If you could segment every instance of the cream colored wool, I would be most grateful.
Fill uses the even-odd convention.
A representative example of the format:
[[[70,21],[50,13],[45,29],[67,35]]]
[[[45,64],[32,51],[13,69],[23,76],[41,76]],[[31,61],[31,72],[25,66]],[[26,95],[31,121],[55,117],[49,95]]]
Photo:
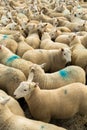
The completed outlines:
[[[33,48],[36,49],[38,49],[40,45],[40,40],[39,35],[37,30],[36,25],[32,25],[28,27],[29,34],[28,35],[25,40],[25,42]]]
[[[54,72],[65,67],[68,62],[71,62],[71,52],[69,48],[65,48],[63,49],[64,48],[57,50],[51,50],[37,49],[25,52],[23,56],[21,57],[24,59],[33,62],[31,63],[39,64],[39,65],[43,63],[46,63],[45,72]],[[61,60],[60,58],[61,56]]]
[[[68,47],[70,46],[67,45],[62,43],[54,42],[52,41],[50,36],[49,33],[45,32],[42,34],[41,40],[40,49],[47,49],[45,50],[58,49]]]
[[[1,95],[0,98],[0,130],[40,130],[38,129],[42,130],[40,129],[49,130],[67,130],[61,127],[58,127],[58,126],[46,123],[40,121],[36,121],[29,119],[28,119],[24,117],[13,114],[10,110],[6,105],[7,103],[10,99],[9,97],[4,99]]]
[[[16,100],[12,97],[9,95],[4,91],[0,89],[0,96],[4,97],[2,98],[6,98],[10,97],[10,99],[7,103],[8,108],[10,109],[12,113],[17,114],[15,115],[25,116],[23,111],[20,105],[17,101],[18,100]]]
[[[16,55],[9,50],[9,49],[2,45],[1,47],[0,45],[0,63],[1,63],[8,66],[13,67],[22,71],[25,75],[27,77],[29,72],[29,68],[33,63],[29,61],[27,61],[21,58],[17,55]]]
[[[18,69],[6,66],[7,65],[0,64],[0,89],[2,89],[8,93],[9,95],[13,96],[13,93],[16,88],[17,88],[20,83],[21,82],[26,80],[26,78],[24,74],[22,74],[24,73],[19,70]]]
[[[64,34],[66,35],[63,34],[61,35],[59,35],[55,40],[55,42],[58,42],[67,44],[69,46],[70,41],[69,40],[68,35]]]
[[[87,55],[87,49],[82,45],[79,37],[75,35],[73,36],[74,35],[69,36],[71,37],[70,40],[70,45],[72,53],[72,63],[73,65],[77,65],[83,68],[86,72],[87,74],[87,57],[86,59]]]
[[[16,53],[18,45],[16,41],[15,40],[10,38],[7,36],[7,38],[2,38],[4,39],[0,41],[0,44],[3,44],[4,45],[10,50],[14,53]]]
[[[86,76],[85,72],[81,67],[77,66],[71,66],[73,65],[69,66],[65,67],[65,68],[58,71],[54,73],[45,73],[43,69],[40,67],[36,65],[33,65],[30,70],[28,79],[29,80],[25,81],[25,84],[31,80],[37,83],[39,83],[40,88],[43,89],[53,89],[61,87],[68,84],[76,82],[80,82],[84,84],[86,83]],[[44,66],[43,64],[42,68]]]
[[[24,97],[27,103],[31,113],[34,118],[42,121],[48,122],[52,119],[50,118],[57,119],[67,119],[73,117],[77,112],[81,114],[87,115],[87,86],[81,83],[73,83],[62,87],[54,90],[41,90],[38,85],[34,82],[30,82],[26,85],[23,83],[22,82],[16,90],[15,89],[14,95],[18,98]]]

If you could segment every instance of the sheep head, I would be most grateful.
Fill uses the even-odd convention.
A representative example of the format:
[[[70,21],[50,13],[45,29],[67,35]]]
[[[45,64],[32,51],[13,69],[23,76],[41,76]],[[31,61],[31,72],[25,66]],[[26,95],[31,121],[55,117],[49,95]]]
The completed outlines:
[[[71,50],[68,48],[61,48],[61,52],[63,57],[66,61],[66,63],[71,62]]]
[[[34,74],[39,72],[40,73],[44,73],[44,70],[42,70],[46,67],[46,63],[44,63],[40,65],[35,64],[30,67],[28,79],[29,82],[33,81],[34,75]]]
[[[15,90],[14,94],[15,98],[19,99],[18,98],[26,97],[27,95],[31,95],[31,92],[34,91],[35,87],[36,89],[37,83],[33,82],[23,81],[23,83],[22,81],[16,90]]]
[[[69,34],[69,38],[70,44],[69,42],[70,45],[68,46],[72,47],[72,46],[77,44],[77,43],[81,44],[80,38],[75,34],[71,34],[70,36]]]

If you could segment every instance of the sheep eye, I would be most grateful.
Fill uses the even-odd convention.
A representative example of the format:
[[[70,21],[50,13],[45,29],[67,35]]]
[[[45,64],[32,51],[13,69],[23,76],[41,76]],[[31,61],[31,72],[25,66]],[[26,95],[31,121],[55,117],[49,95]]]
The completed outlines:
[[[24,91],[27,91],[25,88]]]

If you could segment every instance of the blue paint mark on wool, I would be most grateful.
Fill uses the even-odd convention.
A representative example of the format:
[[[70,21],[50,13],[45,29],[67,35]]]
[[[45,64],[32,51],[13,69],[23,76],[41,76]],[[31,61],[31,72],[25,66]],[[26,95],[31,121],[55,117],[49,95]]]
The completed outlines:
[[[8,35],[3,35],[3,40],[7,39],[8,37]]]
[[[6,60],[6,64],[8,64],[12,62],[16,59],[21,58],[17,55],[13,55]]]
[[[77,6],[78,9],[82,9],[81,8],[80,4],[79,6]]]
[[[68,72],[65,70],[61,70],[59,71],[58,71],[61,77],[66,78],[68,77]]]

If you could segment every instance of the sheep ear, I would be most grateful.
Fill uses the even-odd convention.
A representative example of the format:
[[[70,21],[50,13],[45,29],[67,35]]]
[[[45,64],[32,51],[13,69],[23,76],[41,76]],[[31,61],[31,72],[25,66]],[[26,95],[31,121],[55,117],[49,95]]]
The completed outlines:
[[[9,98],[6,98],[0,97],[0,102],[3,106],[4,105],[10,100],[10,96],[7,97]]]
[[[28,81],[32,81],[34,76],[34,72],[35,68],[33,67],[31,67],[31,70],[28,77]]]
[[[75,35],[73,35],[72,40],[77,36]]]
[[[34,87],[36,87],[40,85],[38,84],[40,83],[36,82]]]
[[[61,48],[61,52],[64,52],[64,50],[65,49]]]
[[[44,63],[39,66],[43,69],[44,69],[46,65],[46,63]]]

